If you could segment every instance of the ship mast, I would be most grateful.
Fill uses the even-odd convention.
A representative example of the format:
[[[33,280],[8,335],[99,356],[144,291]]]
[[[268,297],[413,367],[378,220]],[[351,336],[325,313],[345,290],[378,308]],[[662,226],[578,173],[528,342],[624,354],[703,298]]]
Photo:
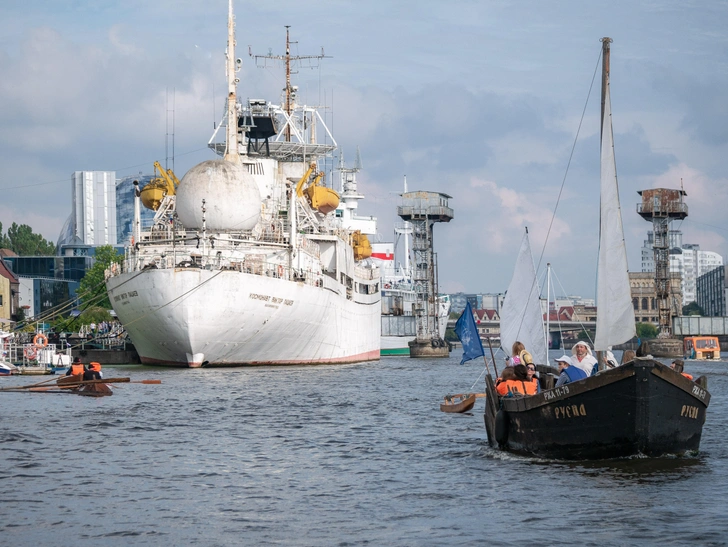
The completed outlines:
[[[226,74],[228,86],[227,121],[226,152],[224,156],[225,160],[236,163],[240,162],[238,141],[237,124],[237,107],[236,88],[238,80],[236,77],[237,65],[241,65],[241,60],[235,58],[235,28],[233,10],[233,0],[229,0],[228,29],[228,38],[226,54]]]
[[[276,60],[285,62],[286,82],[284,90],[285,95],[282,106],[287,118],[284,132],[285,142],[291,142],[291,131],[292,115],[295,108],[297,87],[291,85],[291,75],[298,73],[291,70],[292,63],[306,61],[310,63],[311,68],[317,67],[320,59],[327,58],[322,47],[320,55],[291,55],[291,45],[299,42],[290,42],[290,25],[285,25],[286,31],[286,46],[284,55],[253,55],[252,51],[249,51],[250,56],[255,59],[256,63],[260,60]],[[313,123],[311,129],[312,140],[314,137],[314,124]]]

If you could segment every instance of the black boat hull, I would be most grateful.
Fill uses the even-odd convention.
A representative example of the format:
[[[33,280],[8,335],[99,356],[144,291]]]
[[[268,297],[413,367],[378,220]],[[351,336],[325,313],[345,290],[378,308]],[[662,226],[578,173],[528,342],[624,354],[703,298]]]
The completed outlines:
[[[546,391],[532,397],[500,398],[499,404],[486,404],[486,428],[491,445],[516,453],[559,459],[595,459],[623,457],[639,454],[654,456],[669,454],[680,455],[698,450],[710,396],[708,391],[662,364],[651,360],[638,360],[580,381]],[[492,379],[487,388],[489,398],[495,401]]]

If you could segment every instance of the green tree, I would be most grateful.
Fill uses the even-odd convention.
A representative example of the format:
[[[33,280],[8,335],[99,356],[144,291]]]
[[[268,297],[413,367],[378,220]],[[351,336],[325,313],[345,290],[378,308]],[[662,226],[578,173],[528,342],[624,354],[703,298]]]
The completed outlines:
[[[704,316],[704,311],[698,304],[694,301],[682,307],[682,314],[685,316],[695,315],[700,316]]]
[[[10,243],[7,237],[3,233],[3,229],[1,221],[0,223],[0,248],[5,248],[9,249],[10,247]]]
[[[7,231],[7,236],[0,237],[0,247],[7,247],[19,255],[24,256],[43,256],[55,254],[55,245],[49,241],[45,240],[40,234],[35,234],[30,226],[25,224],[19,225],[14,221]],[[2,225],[0,225],[0,234],[2,229]]]
[[[588,342],[594,338],[594,334],[592,331],[591,333],[586,331],[587,330],[582,330],[582,331],[578,333],[577,338],[579,341],[586,341]]]
[[[96,248],[94,265],[88,270],[81,281],[78,293],[84,306],[97,306],[108,310],[112,307],[106,290],[105,283],[104,271],[109,268],[112,263],[121,263],[123,256],[117,253],[111,245],[105,245]]]
[[[636,335],[641,339],[657,338],[658,330],[653,324],[649,323],[636,323]]]

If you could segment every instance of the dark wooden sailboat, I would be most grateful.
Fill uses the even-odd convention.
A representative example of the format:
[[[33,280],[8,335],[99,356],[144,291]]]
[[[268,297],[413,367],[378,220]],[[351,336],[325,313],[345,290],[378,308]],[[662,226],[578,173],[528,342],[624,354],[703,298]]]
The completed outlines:
[[[488,377],[486,390],[488,403],[485,418],[487,434],[492,446],[523,454],[560,459],[602,459],[642,454],[650,456],[698,451],[710,396],[706,389],[653,359],[637,359],[632,362],[584,379],[528,397],[498,399],[492,379]]]
[[[492,376],[486,375],[486,400],[485,426],[491,446],[522,454],[561,459],[597,459],[629,456],[639,454],[654,456],[698,451],[710,396],[704,376],[695,383],[653,359],[639,359],[558,388],[546,389],[537,395],[525,397],[498,397]],[[603,38],[603,49],[600,244],[597,286],[597,330],[594,347],[602,351],[629,340],[634,334],[635,324],[630,292],[614,159],[609,88],[609,38]],[[545,384],[554,377],[544,375],[542,388],[552,387]]]

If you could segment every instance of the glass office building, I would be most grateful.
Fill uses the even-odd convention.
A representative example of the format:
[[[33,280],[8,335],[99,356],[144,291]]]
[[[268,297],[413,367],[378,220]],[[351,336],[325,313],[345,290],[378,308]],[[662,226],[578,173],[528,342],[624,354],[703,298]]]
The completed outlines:
[[[133,180],[139,181],[139,190],[143,189],[154,177],[140,174],[135,176],[129,176],[118,179],[116,186],[116,216],[117,238],[118,243],[123,246],[127,245],[131,238],[133,232],[134,212],[134,189]],[[142,229],[151,227],[155,212],[146,208],[140,204],[140,217]]]

